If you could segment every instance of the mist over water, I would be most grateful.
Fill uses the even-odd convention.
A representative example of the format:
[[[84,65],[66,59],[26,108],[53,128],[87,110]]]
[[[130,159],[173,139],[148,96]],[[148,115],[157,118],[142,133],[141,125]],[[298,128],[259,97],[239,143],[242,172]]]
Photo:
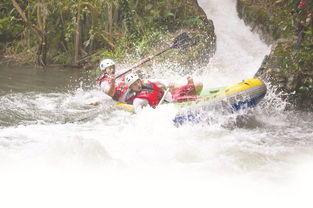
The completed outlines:
[[[112,100],[98,90],[94,82],[96,75],[74,70],[65,70],[11,69],[0,67],[0,185],[0,195],[5,197],[1,203],[7,207],[108,207],[206,207],[266,207],[308,207],[308,190],[312,184],[310,177],[312,173],[313,122],[312,113],[304,113],[284,110],[286,102],[274,94],[275,89],[268,85],[268,92],[263,102],[252,111],[222,116],[212,111],[210,123],[188,124],[178,128],[174,126],[172,120],[177,111],[172,105],[162,106],[156,110],[147,108],[137,115],[118,109]],[[214,22],[217,39],[217,49],[216,54],[205,68],[196,69],[192,74],[195,80],[203,81],[205,87],[215,87],[229,85],[254,76],[265,55],[270,52],[270,46],[266,45],[237,17],[234,0],[199,0],[200,5]],[[166,64],[162,65],[155,64],[150,70],[144,72],[147,77],[153,77],[185,83],[186,79],[177,72],[169,71]],[[91,102],[101,102],[94,107]]]

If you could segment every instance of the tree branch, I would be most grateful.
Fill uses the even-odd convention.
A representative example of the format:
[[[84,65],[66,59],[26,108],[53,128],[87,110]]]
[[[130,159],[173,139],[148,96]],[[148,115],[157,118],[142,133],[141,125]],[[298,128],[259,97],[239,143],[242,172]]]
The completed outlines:
[[[26,16],[26,15],[19,5],[16,1],[17,0],[11,0],[12,3],[15,8],[22,18],[25,23],[41,38],[42,38],[42,34],[43,35],[41,30],[35,25],[30,22]]]

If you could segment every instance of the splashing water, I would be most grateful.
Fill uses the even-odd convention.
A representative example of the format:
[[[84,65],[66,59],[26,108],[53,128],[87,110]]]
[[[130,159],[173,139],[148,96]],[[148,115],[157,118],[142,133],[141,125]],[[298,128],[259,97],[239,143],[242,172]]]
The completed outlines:
[[[303,160],[312,158],[313,136],[312,114],[284,110],[286,102],[274,93],[275,89],[270,86],[264,101],[254,111],[223,116],[214,115],[210,123],[188,124],[178,128],[174,126],[172,120],[177,112],[172,105],[162,106],[158,109],[145,108],[142,113],[135,115],[116,108],[113,101],[97,89],[93,82],[94,76],[75,71],[57,71],[49,70],[38,73],[38,69],[7,69],[2,67],[0,71],[1,88],[0,95],[0,168],[2,169],[0,194],[5,198],[6,207],[18,207],[30,205],[34,207],[100,207],[107,205],[118,207],[132,206],[141,207],[181,206],[186,207],[207,207],[211,205],[219,207],[227,207],[237,205],[248,207],[278,206],[291,206],[306,198],[306,191],[301,196],[292,191],[284,192],[284,187],[274,186],[270,183],[281,183],[289,179],[291,174],[297,174],[294,169],[299,166],[304,169],[307,177],[312,171]],[[215,87],[229,85],[253,76],[259,67],[263,59],[270,51],[270,47],[261,42],[257,34],[253,34],[236,15],[235,0],[199,0],[200,5],[214,22],[217,39],[217,50],[209,65],[192,73],[195,80],[204,82],[206,87]],[[187,81],[177,72],[167,70],[167,65],[155,64],[145,75],[180,82]],[[301,189],[309,186],[311,182],[302,178],[296,182]],[[264,200],[255,202],[261,194]],[[89,105],[94,102],[100,102],[99,106]],[[51,195],[56,199],[49,203]]]

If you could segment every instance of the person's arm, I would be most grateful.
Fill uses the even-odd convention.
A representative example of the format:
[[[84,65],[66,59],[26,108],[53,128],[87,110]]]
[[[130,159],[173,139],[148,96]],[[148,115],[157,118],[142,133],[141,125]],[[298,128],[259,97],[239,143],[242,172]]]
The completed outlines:
[[[109,88],[106,92],[105,90],[105,93],[112,97],[114,96],[115,90],[115,80],[116,80],[114,76],[111,80],[111,83]]]
[[[101,85],[101,89],[108,95],[112,97],[114,96],[115,90],[115,78],[113,78],[111,82],[112,83],[110,83],[106,81],[102,82]]]

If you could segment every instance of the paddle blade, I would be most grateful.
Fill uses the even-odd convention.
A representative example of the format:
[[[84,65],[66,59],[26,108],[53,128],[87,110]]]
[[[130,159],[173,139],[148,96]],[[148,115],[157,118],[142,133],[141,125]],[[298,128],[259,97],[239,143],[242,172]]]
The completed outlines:
[[[178,48],[182,47],[191,46],[195,44],[195,41],[191,38],[190,38],[186,32],[184,32],[182,33],[176,37],[173,41],[173,43],[171,48]]]

